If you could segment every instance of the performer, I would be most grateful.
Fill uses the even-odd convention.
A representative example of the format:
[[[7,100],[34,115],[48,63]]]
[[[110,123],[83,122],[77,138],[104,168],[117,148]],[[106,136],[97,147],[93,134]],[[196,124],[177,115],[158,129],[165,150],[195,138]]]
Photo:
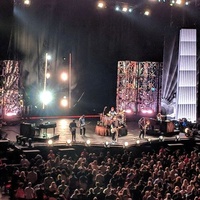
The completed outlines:
[[[144,139],[144,132],[145,132],[143,127],[141,125],[140,128],[140,132],[139,137],[140,139]]]
[[[85,117],[83,114],[79,119],[80,132],[80,136],[81,135],[85,136],[86,129],[85,126],[86,125],[85,122]]]
[[[118,142],[118,133],[119,135],[118,131],[119,127],[120,129],[119,125],[119,121],[115,115],[111,124],[111,130],[112,142]]]
[[[150,123],[149,119],[145,119],[144,117],[142,118],[138,121],[138,123],[140,130],[139,138],[142,139],[144,139],[144,135],[146,135],[147,128],[148,130],[149,128]]]
[[[76,131],[77,125],[74,119],[73,120],[69,125],[70,131],[72,135],[72,141],[76,141]]]
[[[112,120],[113,119],[115,115],[116,117],[117,113],[118,112],[116,112],[114,107],[111,107],[111,109],[108,114],[109,118],[110,116]]]

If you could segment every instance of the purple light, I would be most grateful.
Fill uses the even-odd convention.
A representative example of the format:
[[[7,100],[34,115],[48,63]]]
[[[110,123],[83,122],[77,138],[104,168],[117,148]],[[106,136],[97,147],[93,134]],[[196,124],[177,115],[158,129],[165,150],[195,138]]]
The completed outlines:
[[[10,116],[16,116],[17,114],[13,112],[9,112],[5,115]]]
[[[140,111],[144,114],[152,114],[154,112],[150,109],[143,109]]]
[[[129,114],[133,113],[132,112],[132,110],[130,109],[126,109],[126,113]]]

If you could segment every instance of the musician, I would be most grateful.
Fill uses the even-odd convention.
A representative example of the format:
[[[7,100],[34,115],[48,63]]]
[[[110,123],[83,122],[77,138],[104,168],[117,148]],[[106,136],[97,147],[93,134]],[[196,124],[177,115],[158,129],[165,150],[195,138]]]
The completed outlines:
[[[118,112],[116,112],[114,107],[111,107],[111,109],[108,114],[108,116],[112,118],[113,119],[115,115],[116,117],[117,113]]]
[[[111,124],[111,130],[112,142],[117,142],[118,140],[118,133],[119,125],[119,121],[115,115],[114,117]]]
[[[76,141],[76,131],[77,125],[74,119],[73,120],[69,125],[70,131],[72,135],[72,141]]]
[[[80,136],[81,135],[85,136],[86,129],[85,126],[86,125],[85,122],[85,117],[83,114],[79,119],[80,132]]]
[[[140,139],[144,139],[145,130],[144,129],[141,125],[140,127],[140,132],[139,137]]]
[[[144,117],[140,119],[138,123],[140,130],[139,138],[142,139],[144,139],[144,135],[146,135],[146,132],[148,128],[149,130],[150,122],[147,118],[146,120]]]

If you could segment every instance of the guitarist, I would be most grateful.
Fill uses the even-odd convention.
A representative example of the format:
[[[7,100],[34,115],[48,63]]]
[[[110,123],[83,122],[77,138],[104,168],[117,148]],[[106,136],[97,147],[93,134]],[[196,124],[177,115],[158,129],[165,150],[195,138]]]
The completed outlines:
[[[120,128],[119,125],[119,121],[116,116],[114,116],[111,124],[111,130],[112,142],[117,142],[118,140],[118,129]]]
[[[85,135],[86,130],[85,125],[86,125],[85,120],[85,115],[82,115],[79,119],[80,133],[80,135],[86,136]]]
[[[73,118],[73,120],[69,125],[70,131],[72,135],[72,141],[76,141],[76,130],[77,126],[75,121]]]

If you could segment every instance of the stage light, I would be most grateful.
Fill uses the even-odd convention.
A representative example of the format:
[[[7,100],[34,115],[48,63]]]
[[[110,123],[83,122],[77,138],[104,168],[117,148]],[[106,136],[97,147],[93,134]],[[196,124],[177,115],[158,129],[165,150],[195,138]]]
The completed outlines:
[[[123,13],[124,12],[127,12],[128,10],[128,8],[126,6],[122,8]]]
[[[62,72],[60,76],[62,81],[67,81],[68,79],[68,74],[66,72]]]
[[[72,145],[72,140],[71,139],[67,139],[67,145],[70,146]]]
[[[143,109],[140,111],[144,114],[152,114],[154,112],[152,111],[154,110],[150,109],[145,108],[147,109]]]
[[[29,6],[31,3],[31,1],[29,0],[24,0],[24,5],[25,5]]]
[[[49,139],[51,140],[48,140],[48,145],[52,145],[53,144],[53,140]]]
[[[47,105],[52,101],[53,97],[51,92],[49,91],[42,91],[40,94],[40,98],[41,102],[45,105]]]
[[[186,127],[188,128],[185,128],[184,133],[185,131],[185,136],[188,137],[193,136],[193,132],[190,128]]]
[[[14,116],[18,115],[14,112],[10,112],[6,113],[6,116]]]
[[[91,142],[89,139],[87,140],[86,141],[86,145],[89,146],[90,146]]]
[[[136,144],[140,144],[140,140],[138,140],[137,139]]]
[[[182,3],[182,1],[180,0],[176,0],[176,4],[181,5]]]
[[[175,141],[180,141],[180,136],[178,135],[175,136]]]
[[[118,6],[116,6],[115,9],[116,11],[120,11],[120,7]]]
[[[130,8],[129,7],[128,12],[132,12],[133,10],[134,9]]]
[[[46,78],[49,79],[51,75],[48,71],[46,74]]]
[[[129,143],[128,142],[124,142],[124,143],[123,147],[126,148],[128,147]]]
[[[61,99],[60,104],[62,107],[67,107],[68,105],[68,101],[66,96],[65,96]]]
[[[48,60],[52,60],[50,59],[52,58],[50,54],[47,53],[46,55],[46,59]]]
[[[159,142],[163,142],[164,141],[164,137],[163,136],[159,136]]]
[[[150,11],[149,10],[145,10],[144,13],[145,16],[149,16],[150,15]]]
[[[97,7],[100,8],[105,8],[106,6],[105,2],[101,1],[99,3],[98,1]]]
[[[190,130],[188,127],[186,128],[185,128],[184,132],[187,134],[189,134]]]
[[[151,145],[152,140],[153,139],[149,138],[147,140]]]
[[[187,0],[185,3],[186,6],[190,4],[189,0],[188,2]]]
[[[107,140],[104,144],[104,147],[108,148],[109,146],[110,148],[110,144]]]
[[[132,112],[132,110],[130,109],[126,109],[126,111],[125,111],[127,114],[131,114]]]

